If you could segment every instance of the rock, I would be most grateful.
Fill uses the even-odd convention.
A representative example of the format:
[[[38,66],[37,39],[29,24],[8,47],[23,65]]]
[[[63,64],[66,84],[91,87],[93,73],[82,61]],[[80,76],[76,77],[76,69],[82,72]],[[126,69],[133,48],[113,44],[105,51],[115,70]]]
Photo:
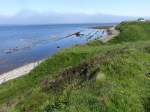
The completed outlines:
[[[13,52],[9,51],[5,51],[6,54],[11,54]]]
[[[60,48],[60,46],[57,46],[57,48]]]
[[[103,83],[106,79],[106,77],[104,73],[99,72],[96,77],[96,83],[99,84]]]
[[[76,32],[74,35],[77,37],[79,37],[81,35],[80,32]]]

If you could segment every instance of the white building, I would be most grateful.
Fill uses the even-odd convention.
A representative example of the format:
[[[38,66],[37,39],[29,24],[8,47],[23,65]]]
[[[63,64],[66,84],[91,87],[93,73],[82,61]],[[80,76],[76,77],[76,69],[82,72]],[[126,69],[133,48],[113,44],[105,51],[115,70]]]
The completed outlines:
[[[138,21],[141,22],[145,22],[145,19],[143,18],[139,18]]]

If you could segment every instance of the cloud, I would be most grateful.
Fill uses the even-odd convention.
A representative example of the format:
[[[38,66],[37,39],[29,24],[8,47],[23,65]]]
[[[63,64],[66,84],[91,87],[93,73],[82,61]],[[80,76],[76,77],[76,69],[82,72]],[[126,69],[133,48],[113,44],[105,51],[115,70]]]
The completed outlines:
[[[57,24],[66,23],[104,23],[111,22],[109,23],[115,22],[119,22],[125,20],[130,20],[135,19],[135,17],[121,16],[112,15],[106,14],[96,14],[92,15],[81,13],[65,13],[49,12],[44,13],[32,11],[22,11],[12,16],[0,16],[0,24],[54,24],[59,23]]]

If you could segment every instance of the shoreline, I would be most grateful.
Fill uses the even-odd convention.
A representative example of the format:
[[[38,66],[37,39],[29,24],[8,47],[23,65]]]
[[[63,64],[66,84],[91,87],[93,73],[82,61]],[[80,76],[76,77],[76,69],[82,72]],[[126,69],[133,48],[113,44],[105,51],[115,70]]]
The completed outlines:
[[[31,63],[25,65],[17,68],[15,69],[2,74],[0,74],[0,84],[2,84],[10,80],[12,80],[25,75],[29,73],[36,67],[46,59],[44,59],[42,60]],[[112,39],[118,35],[119,35],[120,32],[115,29],[115,27],[112,27],[108,30],[112,33],[100,39],[100,42],[101,40],[104,44],[105,43]],[[104,29],[107,30],[109,29]]]
[[[116,30],[115,26],[111,27],[107,29],[106,28],[108,35],[107,36],[100,39],[103,43],[105,43],[111,40],[115,37],[119,35],[120,33],[120,31]]]
[[[25,65],[17,68],[15,69],[2,74],[0,74],[0,84],[2,84],[10,80],[15,79],[19,77],[23,76],[29,73],[36,67],[45,60],[41,60],[39,61],[38,61],[31,63]]]

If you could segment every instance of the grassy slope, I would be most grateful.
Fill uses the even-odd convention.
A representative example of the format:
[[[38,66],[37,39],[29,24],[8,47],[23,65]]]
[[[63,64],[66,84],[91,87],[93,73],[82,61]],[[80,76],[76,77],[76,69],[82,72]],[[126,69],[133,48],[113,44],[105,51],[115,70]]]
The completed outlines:
[[[121,32],[121,34],[113,40],[103,45],[100,41],[95,41],[83,46],[76,46],[72,48],[66,49],[58,53],[47,60],[34,70],[28,75],[9,82],[4,84],[0,86],[0,111],[24,112],[22,111],[31,112],[43,111],[50,112],[58,111],[65,112],[131,112],[149,112],[150,108],[150,65],[150,23],[135,23],[123,23],[117,27]]]

